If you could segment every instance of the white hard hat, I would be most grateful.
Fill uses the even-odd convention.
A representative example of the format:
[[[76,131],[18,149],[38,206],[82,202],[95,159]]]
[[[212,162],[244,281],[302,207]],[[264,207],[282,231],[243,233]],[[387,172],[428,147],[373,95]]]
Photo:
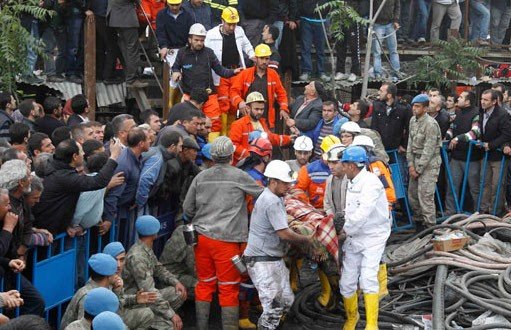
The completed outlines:
[[[354,146],[358,145],[359,146],[367,146],[373,148],[375,147],[373,140],[368,136],[364,135],[358,135],[354,137],[352,144]]]
[[[340,143],[331,146],[326,153],[323,154],[323,159],[326,161],[340,161],[341,159],[342,153],[346,148],[346,146]]]
[[[288,164],[283,161],[279,160],[272,160],[266,167],[264,174],[267,178],[272,178],[277,179],[284,182],[290,183],[295,181],[295,178],[293,176],[294,172],[293,172]]]
[[[356,123],[352,121],[348,121],[341,126],[341,133],[344,132],[360,134],[361,133],[361,129],[360,126]]]
[[[296,138],[293,146],[294,150],[299,151],[312,151],[313,149],[313,143],[311,139],[307,136],[306,136],[303,135]]]
[[[207,32],[205,28],[202,24],[198,23],[196,23],[192,25],[189,30],[189,35],[204,36],[206,36]]]

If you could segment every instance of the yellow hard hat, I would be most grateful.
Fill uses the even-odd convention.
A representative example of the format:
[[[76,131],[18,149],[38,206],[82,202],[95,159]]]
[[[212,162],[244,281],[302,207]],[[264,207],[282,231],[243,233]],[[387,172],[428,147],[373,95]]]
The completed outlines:
[[[255,102],[265,102],[264,96],[259,92],[253,92],[247,95],[245,103],[248,104]]]
[[[236,8],[232,7],[225,7],[227,8],[223,9],[221,17],[226,23],[230,24],[234,24],[239,22],[240,18],[239,19],[239,14]],[[166,0],[168,1],[170,0]]]
[[[259,45],[255,47],[255,56],[258,57],[267,57],[271,56],[272,53],[270,47],[266,44],[259,44]]]
[[[171,5],[177,5],[182,3],[182,0],[167,0],[167,3]]]
[[[327,152],[334,144],[340,144],[341,142],[339,138],[334,135],[329,135],[325,137],[324,137],[321,143],[320,148],[321,148],[323,152]]]

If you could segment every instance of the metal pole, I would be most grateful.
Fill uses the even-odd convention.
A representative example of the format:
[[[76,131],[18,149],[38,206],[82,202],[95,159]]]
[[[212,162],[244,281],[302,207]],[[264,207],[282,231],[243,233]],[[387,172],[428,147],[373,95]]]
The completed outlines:
[[[89,104],[89,109],[88,118],[93,121],[95,120],[96,104],[96,30],[94,16],[85,18],[84,33],[84,81],[85,95]]]
[[[372,40],[373,26],[376,19],[377,18],[386,2],[386,0],[383,0],[377,11],[373,17],[374,0],[370,0],[370,7],[369,18],[368,33],[366,46],[366,50],[364,66],[364,71],[361,98],[365,98],[367,96],[368,82],[369,77],[368,74],[370,64],[370,60]]]

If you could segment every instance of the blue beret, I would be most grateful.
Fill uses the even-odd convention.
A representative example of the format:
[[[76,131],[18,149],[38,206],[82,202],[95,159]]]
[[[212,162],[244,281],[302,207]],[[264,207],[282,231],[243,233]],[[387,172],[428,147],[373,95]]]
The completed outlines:
[[[205,158],[209,160],[213,160],[210,151],[211,147],[211,143],[208,143],[203,146],[201,151],[203,158]]]
[[[153,216],[148,215],[144,215],[139,217],[136,221],[136,229],[138,234],[142,236],[147,236],[154,235],[158,233],[160,229],[160,223],[158,219],[157,219]]]
[[[422,103],[429,102],[429,98],[428,95],[424,94],[420,94],[416,96],[415,96],[412,101],[411,104],[413,105],[415,103]]]
[[[114,313],[107,311],[105,311],[96,316],[93,320],[92,325],[93,330],[123,330],[127,329],[126,325],[125,325],[120,316]]]
[[[340,136],[341,126],[345,123],[349,121],[349,119],[345,117],[340,117],[334,125],[332,134],[338,137]]]
[[[117,261],[111,255],[103,253],[98,253],[91,256],[88,261],[88,265],[97,273],[104,276],[110,276],[115,274],[117,269]]]
[[[116,313],[119,308],[119,300],[117,296],[110,290],[102,287],[98,287],[89,291],[86,296],[84,300],[84,309],[89,315],[95,316],[105,311]]]
[[[104,247],[103,253],[107,254],[115,258],[120,254],[125,252],[125,250],[121,242],[111,242]]]

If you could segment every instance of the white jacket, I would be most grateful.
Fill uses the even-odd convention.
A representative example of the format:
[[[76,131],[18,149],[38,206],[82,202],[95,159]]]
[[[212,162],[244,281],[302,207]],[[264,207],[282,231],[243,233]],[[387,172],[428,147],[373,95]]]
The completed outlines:
[[[354,249],[360,251],[378,244],[384,243],[390,235],[391,229],[391,219],[384,187],[378,177],[364,168],[359,174],[348,183],[348,190],[346,196],[345,221],[344,230],[347,236],[347,242],[351,243]]]
[[[246,36],[244,31],[242,27],[238,26],[235,29],[235,35],[236,43],[241,62],[242,67],[246,68],[243,52],[250,58],[255,56],[254,50],[250,42]],[[222,54],[223,38],[220,31],[220,25],[215,27],[208,31],[206,37],[205,42],[205,46],[211,48],[214,52],[220,62],[222,61]],[[213,77],[214,85],[218,86],[220,81],[220,77],[213,71]]]

